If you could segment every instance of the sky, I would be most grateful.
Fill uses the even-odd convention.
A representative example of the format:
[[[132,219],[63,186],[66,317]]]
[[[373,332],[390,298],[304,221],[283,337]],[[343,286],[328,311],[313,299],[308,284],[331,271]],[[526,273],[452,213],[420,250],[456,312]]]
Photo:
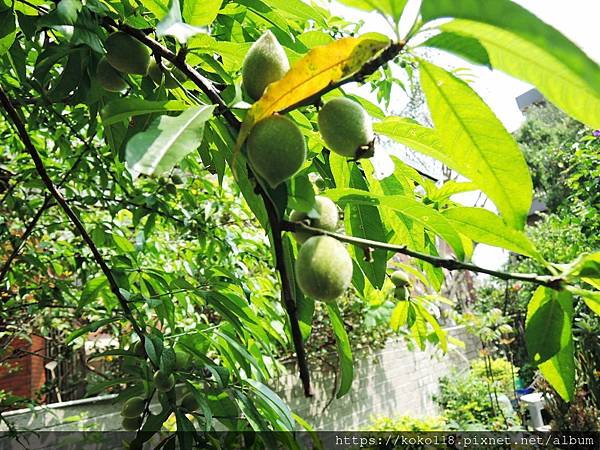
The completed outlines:
[[[600,0],[513,0],[558,30],[582,49],[596,62],[600,63]],[[493,110],[509,131],[515,131],[525,119],[517,106],[515,98],[533,87],[504,73],[472,65],[451,55],[441,52],[435,55],[436,63],[447,68],[466,67],[470,69],[471,85]],[[375,31],[381,33],[390,28],[379,14],[356,10],[333,2],[330,7],[332,12],[351,21],[363,20],[365,24],[361,32]],[[499,269],[507,258],[507,252],[501,249],[484,245],[477,245],[473,259],[476,264],[492,269]],[[400,23],[402,35],[406,32],[418,10],[420,0],[409,0],[403,19]],[[457,196],[453,200],[472,206],[480,196],[470,193]],[[482,206],[495,211],[494,206],[488,201]],[[394,37],[390,30],[390,37]],[[364,89],[361,94],[365,94]]]

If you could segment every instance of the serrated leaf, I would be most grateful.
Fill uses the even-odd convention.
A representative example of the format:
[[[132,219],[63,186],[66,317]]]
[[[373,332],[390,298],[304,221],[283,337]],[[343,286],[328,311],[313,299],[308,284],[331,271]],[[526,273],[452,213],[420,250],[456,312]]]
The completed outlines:
[[[350,344],[338,306],[334,303],[327,303],[326,306],[335,336],[336,340],[339,362],[340,378],[338,390],[336,394],[336,398],[340,398],[350,390],[353,379],[353,359]]]
[[[339,2],[348,6],[367,11],[371,11],[376,10],[385,16],[390,16],[395,22],[399,21],[408,0],[338,0]]]
[[[575,364],[573,339],[571,337],[566,346],[561,349],[558,353],[548,360],[538,365],[538,367],[544,377],[549,383],[565,401],[570,402],[574,395],[575,383]]]
[[[580,277],[585,282],[598,289],[600,289],[600,252],[596,252],[591,254],[587,253],[584,253],[580,255],[572,262],[564,267],[563,273],[560,275],[567,280],[575,280]]]
[[[454,250],[460,259],[464,258],[464,251],[460,237],[454,228],[442,214],[432,208],[417,201],[407,196],[397,195],[380,195],[369,192],[356,189],[331,189],[324,192],[323,194],[335,201],[343,203],[346,202],[380,206],[392,209],[413,220],[442,237]]]
[[[443,352],[447,352],[447,338],[446,333],[441,327],[438,322],[436,318],[431,315],[427,309],[420,304],[414,304],[417,311],[417,314],[421,315],[431,326],[434,332],[438,339],[441,349],[442,347]]]
[[[508,227],[499,217],[490,211],[482,208],[468,207],[456,207],[446,209],[442,213],[450,222],[453,226],[463,234],[474,241],[502,248],[541,260],[541,257],[525,233]]]
[[[82,291],[80,298],[78,302],[78,308],[79,310],[96,299],[100,292],[109,287],[107,279],[104,275],[99,275],[98,277],[88,280],[85,285]]]
[[[444,163],[454,170],[466,176],[482,190],[495,204],[507,224],[517,229],[523,229],[532,201],[533,187],[528,168],[523,155],[514,139],[491,110],[468,84],[446,71],[425,61],[420,61],[420,79],[439,138],[443,145]]]
[[[199,146],[203,137],[204,125],[210,118],[215,107],[214,105],[189,108],[177,117],[163,116],[156,119],[146,131],[137,134],[127,143],[126,152],[126,159],[128,168],[135,179],[140,173],[148,175],[159,175],[172,168],[184,157]]]
[[[221,7],[223,0],[183,0],[183,17],[186,23],[195,26],[208,26],[215,20]]]
[[[448,166],[449,156],[444,149],[443,145],[436,130],[421,125],[411,119],[392,116],[386,118],[381,122],[374,123],[373,127],[376,132],[442,162]],[[459,173],[464,174],[455,168]]]
[[[108,324],[118,321],[120,317],[114,317],[108,318],[98,320],[84,326],[72,332],[67,336],[65,340],[65,344],[68,344],[77,338],[87,333],[98,330],[100,328]]]
[[[303,57],[295,63],[282,79],[269,85],[260,99],[251,108],[245,118],[236,143],[236,149],[240,149],[255,123],[266,117],[304,100],[317,93],[331,84],[356,72],[368,61],[388,44],[377,39],[346,37],[335,41],[327,45],[313,48]]]
[[[9,6],[2,3],[0,6],[0,57],[10,49],[15,39],[16,33],[16,17],[13,9]]]
[[[453,53],[473,63],[483,65],[492,68],[488,53],[486,49],[479,40],[453,32],[447,31],[436,35],[430,38],[420,45],[435,48]]]
[[[524,8],[511,1],[505,0],[487,0],[483,2],[476,0],[426,0],[422,2],[421,11],[425,21],[448,17],[463,19],[457,22],[444,25],[442,29],[459,33],[476,38],[483,44],[489,55],[492,66],[533,84],[551,101],[574,117],[595,128],[600,128],[600,67],[574,44],[555,29],[542,21]]]
[[[528,352],[533,362],[539,364],[551,358],[567,345],[571,337],[571,327],[572,297],[570,293],[566,291],[559,292],[543,286],[539,286],[528,305],[525,335],[525,339]]]
[[[349,203],[343,206],[344,210],[344,223],[347,234],[357,237],[377,241],[386,241],[386,232],[379,210],[373,205],[366,203]],[[382,289],[385,279],[387,252],[381,249],[374,249],[370,255],[370,258],[366,258],[363,250],[352,246],[350,251],[358,265],[373,287]],[[355,191],[367,194],[368,186],[362,174],[356,165],[349,165],[349,185]],[[335,158],[342,160],[344,164],[348,165],[347,161],[343,157],[336,155]],[[330,162],[334,157],[330,155]]]
[[[176,111],[184,111],[188,109],[190,105],[177,100],[155,101],[150,101],[139,98],[122,98],[110,102],[103,107],[102,112],[102,122],[106,126],[140,115],[155,113],[164,113]]]
[[[408,314],[410,302],[406,301],[399,301],[392,312],[390,319],[390,323],[392,330],[397,332],[399,328],[407,323],[408,318]]]

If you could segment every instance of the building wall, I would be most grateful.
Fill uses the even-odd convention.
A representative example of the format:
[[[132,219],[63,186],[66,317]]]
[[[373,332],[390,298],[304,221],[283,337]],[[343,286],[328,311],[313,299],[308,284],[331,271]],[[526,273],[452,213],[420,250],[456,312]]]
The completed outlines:
[[[350,393],[343,397],[330,402],[335,384],[335,374],[327,368],[311,368],[314,396],[310,399],[305,398],[295,370],[290,366],[290,373],[276,381],[273,387],[295,412],[305,419],[317,430],[356,430],[366,427],[374,416],[390,416],[409,415],[422,417],[434,415],[438,412],[432,397],[438,390],[438,381],[440,377],[450,374],[453,369],[466,369],[469,365],[469,361],[477,357],[480,347],[478,339],[467,333],[464,327],[447,328],[448,334],[466,343],[464,349],[456,348],[451,349],[444,355],[439,351],[428,347],[425,351],[409,350],[404,342],[390,342],[383,350],[371,355],[355,355],[355,370],[353,386]]]
[[[0,389],[8,392],[14,395],[29,398],[33,398],[46,381],[44,364],[45,344],[44,339],[39,336],[32,336],[32,343],[22,339],[15,339],[11,344],[6,355],[13,354],[16,358],[8,360],[6,364],[0,367]],[[30,355],[31,353],[36,353],[41,356]]]
[[[450,373],[453,369],[467,369],[470,360],[476,358],[481,345],[478,340],[467,333],[463,327],[447,328],[448,334],[466,343],[464,349],[453,348],[444,356],[440,351],[429,348],[425,352],[409,350],[403,342],[391,342],[382,350],[370,355],[355,355],[355,374],[354,383],[350,393],[338,400],[334,400],[325,408],[332,396],[335,383],[335,374],[328,368],[312,367],[314,398],[305,399],[295,368],[289,367],[289,373],[280,377],[271,383],[274,388],[295,412],[305,419],[317,430],[354,430],[364,428],[374,416],[394,416],[406,414],[417,416],[435,415],[437,411],[431,397],[438,389],[439,378]],[[115,404],[116,394],[100,397],[38,407],[34,411],[24,410],[6,413],[4,417],[20,429],[55,431],[95,430],[101,431],[120,430],[120,404]],[[160,408],[157,403],[153,408],[157,413]],[[5,430],[4,424],[0,424],[0,431]]]

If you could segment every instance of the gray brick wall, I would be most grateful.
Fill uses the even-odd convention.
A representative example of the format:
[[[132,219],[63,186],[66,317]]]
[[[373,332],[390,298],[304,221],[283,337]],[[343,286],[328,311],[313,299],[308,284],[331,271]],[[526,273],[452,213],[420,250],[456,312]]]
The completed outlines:
[[[273,382],[272,386],[297,414],[304,418],[317,430],[355,430],[365,427],[374,416],[394,416],[407,414],[420,417],[434,415],[438,412],[431,396],[437,392],[439,378],[450,373],[454,369],[467,369],[469,361],[477,357],[480,347],[478,339],[471,335],[462,327],[447,328],[449,335],[464,342],[465,348],[452,347],[445,355],[438,349],[428,347],[425,351],[415,350],[411,352],[403,341],[391,341],[379,352],[368,354],[355,354],[355,371],[352,389],[347,395],[330,403],[335,383],[335,376],[331,369],[325,366],[311,368],[314,397],[308,399],[304,397],[294,364],[287,367],[288,373]]]
[[[477,356],[480,344],[461,327],[446,330],[449,334],[465,342],[465,349],[452,349],[445,355],[430,348],[423,352],[418,350],[410,351],[403,342],[389,342],[385,348],[375,353],[355,355],[355,377],[351,391],[341,399],[335,400],[326,408],[335,386],[335,375],[329,368],[312,367],[312,378],[315,395],[312,399],[304,399],[302,389],[293,366],[288,367],[288,372],[272,382],[272,386],[290,406],[292,410],[308,421],[317,430],[350,430],[359,429],[369,423],[372,416],[409,414],[417,416],[433,415],[437,411],[430,397],[438,390],[438,378],[449,373],[452,368],[466,368],[469,361]],[[95,430],[120,430],[120,405],[115,403],[116,394],[94,398],[38,407],[32,411],[24,410],[5,413],[5,417],[19,429],[56,431]],[[0,431],[6,431],[6,425],[1,423]],[[158,404],[154,407],[158,413]]]

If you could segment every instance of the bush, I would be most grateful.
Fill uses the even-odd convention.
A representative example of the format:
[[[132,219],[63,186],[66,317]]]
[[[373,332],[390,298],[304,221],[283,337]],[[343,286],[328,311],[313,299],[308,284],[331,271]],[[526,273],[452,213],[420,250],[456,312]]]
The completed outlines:
[[[478,360],[472,363],[472,370],[462,373],[456,373],[440,379],[440,393],[433,398],[443,410],[451,428],[463,430],[499,430],[516,427],[518,421],[511,407],[506,402],[507,396],[513,389],[505,390],[507,383],[505,372],[507,368],[510,374],[510,363],[505,360],[492,360],[492,372],[499,375],[497,379],[494,375],[494,380],[488,379],[483,360]]]
[[[381,431],[409,431],[413,432],[430,431],[443,431],[447,429],[447,424],[446,419],[442,416],[419,418],[405,415],[394,418],[386,417],[380,417],[373,420],[372,424],[368,427],[367,431],[372,431],[376,432]]]

